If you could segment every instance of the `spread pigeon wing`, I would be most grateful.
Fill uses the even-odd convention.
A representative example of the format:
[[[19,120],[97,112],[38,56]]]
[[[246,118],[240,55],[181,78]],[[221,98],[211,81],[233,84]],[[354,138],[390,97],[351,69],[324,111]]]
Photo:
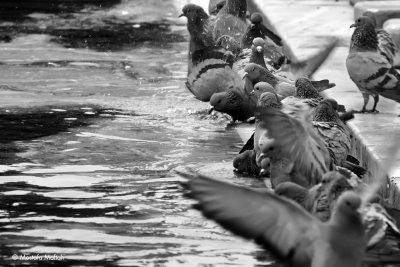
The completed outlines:
[[[268,130],[267,134],[270,138],[274,139],[274,143],[283,154],[288,156],[300,169],[304,170],[306,177],[313,179],[320,179],[322,175],[328,171],[328,163],[329,154],[322,140],[315,134],[311,128],[311,124],[307,126],[307,121],[293,118],[279,110],[273,109],[256,109],[256,119],[260,120]],[[319,181],[312,181],[313,183],[317,183]]]
[[[321,223],[314,218],[296,203],[292,201],[281,198],[273,193],[265,192],[261,193],[253,190],[219,181],[197,173],[177,172],[180,175],[190,180],[186,186],[190,189],[190,197],[200,202],[196,207],[207,217],[217,222],[234,233],[248,239],[252,239],[264,246],[277,257],[283,260],[290,258],[295,262],[309,263],[314,249],[313,244],[314,240],[318,237],[321,229]]]

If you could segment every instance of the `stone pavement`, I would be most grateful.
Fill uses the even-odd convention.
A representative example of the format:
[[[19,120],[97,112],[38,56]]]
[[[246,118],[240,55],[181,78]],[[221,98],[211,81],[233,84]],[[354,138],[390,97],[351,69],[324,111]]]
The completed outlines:
[[[348,110],[361,108],[363,101],[361,94],[348,75],[345,64],[350,40],[353,30],[348,27],[354,22],[354,10],[348,1],[320,0],[248,0],[248,7],[250,12],[261,11],[274,30],[284,39],[289,55],[302,59],[306,58],[320,50],[335,37],[339,40],[338,46],[320,69],[314,76],[315,79],[327,79],[336,83],[336,87],[326,92],[326,96],[334,98],[340,103],[345,105]],[[369,177],[373,177],[377,174],[378,168],[384,160],[391,156],[390,150],[394,142],[400,141],[400,104],[381,97],[377,107],[379,114],[356,114],[354,119],[349,124],[352,131],[354,140],[353,155],[360,159],[363,165],[368,167]],[[388,185],[382,191],[390,206],[400,210],[400,155],[396,161],[394,167],[389,172]],[[245,140],[252,131],[252,127],[242,125],[238,127],[238,131]],[[201,5],[207,10],[208,0],[192,0],[191,2]],[[372,105],[372,98],[369,105]]]

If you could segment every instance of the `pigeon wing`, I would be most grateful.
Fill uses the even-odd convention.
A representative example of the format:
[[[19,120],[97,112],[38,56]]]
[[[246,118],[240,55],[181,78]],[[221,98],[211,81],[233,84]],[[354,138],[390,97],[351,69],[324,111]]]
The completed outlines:
[[[196,208],[200,210],[204,216],[217,222],[225,228],[242,237],[254,240],[270,251],[278,258],[282,260],[289,259],[298,266],[303,266],[304,263],[309,263],[314,252],[313,244],[318,237],[321,229],[322,224],[314,218],[295,202],[280,197],[270,192],[261,192],[219,181],[203,175],[195,173],[177,172],[180,175],[190,180],[186,185],[190,191],[190,197],[198,201]]]
[[[267,129],[267,133],[269,138],[274,140],[274,146],[285,155],[291,159],[297,165],[299,169],[304,170],[304,174],[311,179],[311,184],[317,183],[321,176],[328,171],[327,160],[328,153],[323,142],[313,131],[309,122],[304,120],[300,120],[291,117],[280,110],[272,109],[257,109],[256,114],[256,118],[261,121]]]
[[[378,49],[381,53],[383,55],[387,58],[391,65],[393,63],[396,51],[396,47],[389,33],[383,29],[379,29],[378,31],[377,29],[378,45]]]

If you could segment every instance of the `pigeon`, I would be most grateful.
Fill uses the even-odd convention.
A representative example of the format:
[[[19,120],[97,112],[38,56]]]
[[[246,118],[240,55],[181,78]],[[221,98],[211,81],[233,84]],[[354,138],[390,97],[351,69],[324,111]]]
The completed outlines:
[[[337,107],[337,102],[332,99],[325,99],[320,102],[313,112],[312,123],[315,131],[321,136],[325,143],[328,149],[333,152],[334,157],[333,158],[335,164],[343,167],[351,148],[351,139],[350,132],[346,125],[341,121],[339,115],[334,108],[335,104]]]
[[[211,96],[210,103],[211,107],[210,111],[214,110],[220,112],[225,113],[231,116],[233,122],[238,121],[245,121],[250,118],[254,116],[254,113],[256,106],[257,101],[254,96],[251,96],[246,93],[244,89],[239,88],[231,88],[224,92],[215,93]]]
[[[267,109],[263,109],[257,108],[255,113],[256,119],[256,124],[259,130],[255,132],[254,143],[258,142],[262,153],[257,162],[264,157],[281,157],[289,160],[294,165],[293,168],[306,178],[309,186],[317,184],[325,173],[333,169],[334,165],[328,150],[325,146],[324,141],[314,131],[308,117],[307,110],[301,111],[297,118],[292,117],[280,110],[271,108]],[[262,136],[257,138],[257,134]]]
[[[395,69],[388,59],[386,52],[380,48],[377,34],[374,23],[368,16],[362,16],[356,19],[355,23],[349,27],[356,27],[351,38],[350,50],[346,61],[346,65],[348,73],[351,79],[357,86],[361,92],[364,99],[364,104],[362,108],[359,112],[377,112],[376,108],[380,95],[400,103],[400,75]],[[371,110],[366,109],[369,99],[369,95],[372,95],[374,99],[374,104]]]
[[[252,44],[251,49],[252,51],[249,63],[254,63],[259,65],[265,68],[267,68],[264,57],[264,47],[265,43],[263,39],[259,38],[254,38]]]
[[[217,15],[218,13],[225,4],[225,0],[211,0],[209,1],[208,10],[210,15]]]
[[[256,154],[254,150],[247,150],[235,157],[233,161],[233,166],[236,172],[242,173],[246,173],[249,175],[259,175],[261,170],[261,168],[257,165],[256,160]]]
[[[224,35],[227,35],[232,37],[240,44],[242,34],[244,33],[247,27],[246,19],[247,5],[246,0],[226,0],[225,4],[219,11],[216,16],[213,29],[213,37],[215,41],[220,37]]]
[[[365,16],[369,17],[373,21],[376,31],[378,39],[378,44],[379,50],[384,52],[383,55],[386,56],[388,61],[392,64],[394,63],[395,53],[396,55],[397,48],[393,40],[388,32],[383,29],[378,29],[376,26],[376,19],[374,13],[370,12],[371,11],[367,11],[363,13],[363,16]]]
[[[194,52],[192,58],[194,66],[187,78],[186,86],[193,95],[198,99],[202,101],[209,101],[211,97],[214,93],[223,92],[233,88],[243,88],[243,82],[239,75],[234,71],[232,70],[233,60],[231,57],[226,58],[226,49],[215,47],[211,47],[200,50]]]
[[[327,148],[331,154],[333,162],[337,165],[347,168],[359,176],[365,175],[366,171],[365,169],[349,160],[349,156],[352,144],[350,131],[340,117],[337,111],[338,107],[338,103],[333,99],[323,99],[313,111],[313,117],[312,122],[314,129],[323,139]]]
[[[261,38],[263,39],[267,37],[271,39],[277,46],[282,46],[282,40],[280,37],[263,25],[263,19],[261,14],[257,12],[255,12],[251,15],[250,20],[251,24],[249,25],[248,26],[245,32],[242,37],[241,42],[241,48],[243,49],[252,47],[251,46],[254,38]]]
[[[181,176],[189,180],[184,186],[189,190],[187,196],[197,201],[195,208],[200,210],[204,216],[215,221],[225,228],[242,237],[253,240],[261,245],[280,261],[289,266],[335,267],[339,266],[348,267],[361,267],[361,263],[365,253],[366,241],[361,218],[358,211],[362,203],[361,198],[352,191],[347,192],[341,195],[336,208],[336,212],[328,222],[324,223],[315,218],[294,201],[280,197],[271,192],[262,192],[230,184],[193,172],[176,172]]]
[[[184,16],[187,17],[187,28],[189,32],[190,36],[189,47],[189,73],[193,67],[192,56],[195,51],[215,46],[215,43],[212,34],[212,28],[209,15],[205,12],[203,8],[197,5],[193,4],[186,4],[182,9],[182,14],[178,15],[180,17]]]

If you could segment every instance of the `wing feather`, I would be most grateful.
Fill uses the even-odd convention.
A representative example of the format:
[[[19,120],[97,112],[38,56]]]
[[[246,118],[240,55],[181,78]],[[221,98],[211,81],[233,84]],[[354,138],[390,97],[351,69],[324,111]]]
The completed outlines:
[[[273,109],[257,109],[256,114],[256,118],[260,121],[261,127],[266,127],[268,138],[274,140],[274,146],[278,148],[285,156],[289,158],[297,165],[300,170],[304,171],[304,175],[310,179],[312,184],[314,184],[319,181],[323,174],[329,170],[330,160],[329,153],[326,148],[322,139],[314,133],[310,122],[293,118],[279,110]]]
[[[230,184],[193,172],[178,172],[178,174],[188,179],[187,187],[190,189],[190,196],[199,202],[198,208],[200,209],[204,216],[213,220],[232,232],[245,238],[254,240],[269,250],[280,259],[287,259],[291,257],[291,260],[296,263],[305,263],[310,262],[314,248],[311,244],[318,238],[322,224],[308,213],[298,204],[290,200],[282,198],[270,192],[260,192],[247,188]]]

